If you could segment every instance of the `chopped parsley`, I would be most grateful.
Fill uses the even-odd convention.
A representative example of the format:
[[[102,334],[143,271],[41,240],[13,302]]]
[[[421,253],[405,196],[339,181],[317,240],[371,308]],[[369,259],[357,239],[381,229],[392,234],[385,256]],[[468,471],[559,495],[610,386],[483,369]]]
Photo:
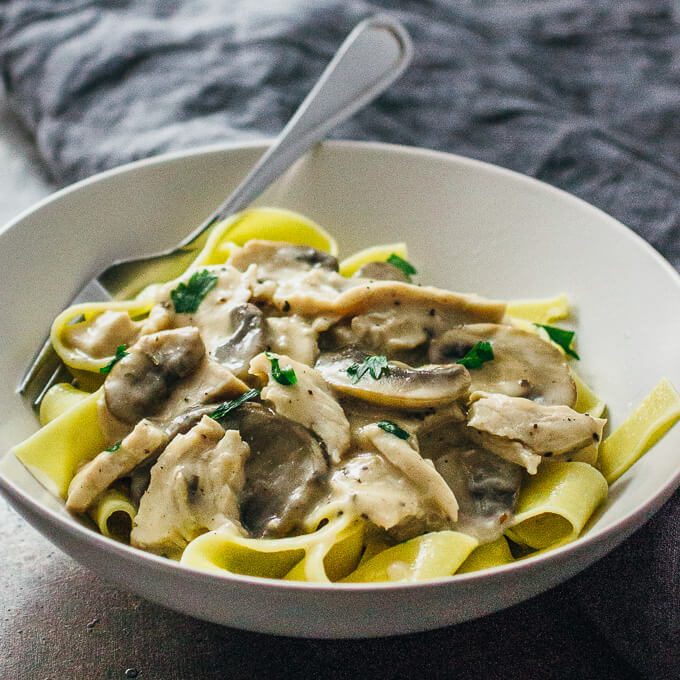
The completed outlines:
[[[494,359],[494,354],[491,344],[487,341],[479,341],[460,359],[456,363],[464,366],[469,369],[476,369],[481,367],[486,362]]]
[[[212,274],[206,269],[199,272],[194,272],[186,284],[182,282],[175,289],[171,291],[171,297],[176,313],[192,313],[196,312],[200,304],[207,294],[217,283],[218,277]]]
[[[411,282],[411,276],[418,273],[415,267],[410,263],[393,252],[387,259],[386,261],[396,267],[400,269],[404,274],[407,280],[407,281]]]
[[[121,446],[122,441],[118,441],[109,448],[105,449],[105,451],[110,452],[115,452],[119,450]]]
[[[358,383],[366,373],[369,373],[373,379],[378,380],[384,372],[389,373],[388,361],[385,355],[379,355],[377,356],[370,356],[363,360],[360,364],[354,363],[347,368],[346,372],[350,375],[352,384]]]
[[[575,331],[570,331],[542,324],[535,323],[534,325],[544,329],[547,333],[550,339],[558,345],[569,355],[580,361],[579,355],[571,348],[571,345],[575,335]]]
[[[387,433],[395,435],[401,439],[405,440],[409,438],[409,433],[403,429],[393,422],[388,420],[384,420],[377,423],[378,427],[379,427]]]
[[[272,356],[269,352],[265,352],[266,358],[270,361],[272,368],[272,376],[277,383],[288,386],[293,385],[298,381],[294,370],[292,367],[280,368],[278,358]]]
[[[115,355],[108,364],[100,368],[99,371],[102,374],[108,374],[112,369],[115,364],[124,357],[128,355],[125,344],[117,346]]]
[[[239,407],[246,402],[260,395],[260,392],[255,389],[250,389],[236,399],[230,401],[226,401],[219,405],[215,411],[209,416],[214,419],[218,420],[224,417],[233,410]]]

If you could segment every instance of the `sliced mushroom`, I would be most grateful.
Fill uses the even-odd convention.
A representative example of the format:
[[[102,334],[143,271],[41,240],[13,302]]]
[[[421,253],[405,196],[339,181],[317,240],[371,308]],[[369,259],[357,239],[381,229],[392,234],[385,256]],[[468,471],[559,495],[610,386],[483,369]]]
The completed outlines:
[[[358,380],[347,371],[352,366],[360,366],[370,355],[356,348],[350,347],[338,352],[322,354],[316,363],[315,368],[332,388],[341,393],[366,401],[400,409],[421,409],[438,406],[455,401],[468,395],[470,379],[467,369],[460,364],[436,365],[427,365],[415,368],[396,361],[389,362],[388,367],[382,371],[376,380],[368,371]]]
[[[128,350],[128,354],[115,364],[104,384],[106,406],[114,417],[127,424],[133,424],[145,417],[153,414],[160,410],[172,387],[180,379],[189,375],[198,369],[205,354],[205,349],[197,328],[192,327],[164,331],[144,336]]]
[[[434,461],[435,467],[452,490],[459,504],[459,513],[456,528],[477,538],[482,542],[493,541],[501,535],[507,522],[514,512],[522,480],[522,468],[490,452],[474,447],[455,447],[447,450]]]
[[[228,339],[214,350],[213,355],[217,361],[227,368],[236,376],[240,378],[247,378],[249,361],[265,349],[265,322],[263,313],[258,307],[249,303],[243,303],[234,307],[230,313],[230,321],[234,331]]]
[[[328,253],[311,247],[282,242],[253,239],[247,242],[243,247],[229,258],[228,263],[240,271],[245,271],[250,265],[255,264],[258,268],[258,277],[265,279],[276,277],[282,271],[291,269],[302,271],[314,268],[319,268],[337,272],[339,267],[337,259]]]
[[[242,438],[250,446],[250,454],[245,469],[246,478],[241,505],[241,522],[254,536],[282,537],[302,528],[304,520],[313,504],[323,491],[328,467],[322,447],[317,440],[307,429],[260,404],[248,402],[231,412],[219,422],[228,429],[238,429]]]
[[[261,392],[262,400],[272,405],[277,413],[306,427],[317,435],[325,447],[332,461],[338,463],[350,444],[349,424],[341,407],[321,375],[313,368],[281,355],[269,355],[261,354],[252,360],[250,366],[251,373],[267,381]],[[280,368],[292,368],[295,374],[295,384],[282,384],[273,377],[272,361],[278,361]]]
[[[396,281],[408,283],[409,279],[405,273],[398,267],[386,261],[368,262],[362,266],[354,273],[353,278],[362,278],[374,280]]]
[[[429,350],[429,359],[434,363],[455,362],[461,358],[480,341],[490,341],[495,358],[470,371],[472,392],[478,390],[516,397],[524,397],[544,404],[564,404],[572,407],[576,400],[576,389],[564,356],[554,345],[529,332],[506,325],[494,324],[470,324],[450,329],[439,337],[432,340]]]

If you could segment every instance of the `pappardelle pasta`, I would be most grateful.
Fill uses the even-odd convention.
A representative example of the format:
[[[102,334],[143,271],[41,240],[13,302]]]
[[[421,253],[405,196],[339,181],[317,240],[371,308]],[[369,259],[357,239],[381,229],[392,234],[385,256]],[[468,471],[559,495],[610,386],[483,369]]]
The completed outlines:
[[[58,316],[52,328],[53,346],[74,375],[74,384],[55,385],[41,404],[41,429],[13,452],[43,484],[65,499],[67,509],[92,521],[104,535],[194,567],[264,577],[325,582],[411,581],[464,573],[508,563],[577,539],[615,480],[680,417],[680,395],[663,379],[624,424],[605,439],[604,403],[578,378],[571,365],[578,359],[573,332],[553,325],[570,316],[567,297],[507,303],[412,282],[416,273],[403,243],[368,248],[338,263],[336,242],[320,226],[290,211],[258,207],[216,226],[190,268],[174,281],[152,285],[132,300],[73,306]]]

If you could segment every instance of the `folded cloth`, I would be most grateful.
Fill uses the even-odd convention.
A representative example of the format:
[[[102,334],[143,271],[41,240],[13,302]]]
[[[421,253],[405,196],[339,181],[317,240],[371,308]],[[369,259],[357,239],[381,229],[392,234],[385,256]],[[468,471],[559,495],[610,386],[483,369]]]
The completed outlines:
[[[274,136],[293,112],[346,34],[361,19],[378,12],[390,12],[404,22],[415,40],[416,57],[408,72],[372,105],[335,131],[335,136],[410,144],[454,152],[503,165],[554,184],[589,201],[628,224],[680,268],[680,8],[674,0],[514,0],[466,2],[395,0],[376,2],[337,0],[280,0],[274,3],[254,3],[247,0],[140,0],[136,2],[69,0],[13,0],[0,4],[0,66],[9,103],[32,132],[50,173],[64,184],[121,163],[165,151],[218,141]],[[680,501],[677,495],[652,521],[607,558],[568,584],[614,650],[647,677],[674,678],[680,665],[680,598],[678,572]],[[566,677],[557,658],[553,672],[544,668],[544,677]],[[555,620],[550,635],[570,636]]]

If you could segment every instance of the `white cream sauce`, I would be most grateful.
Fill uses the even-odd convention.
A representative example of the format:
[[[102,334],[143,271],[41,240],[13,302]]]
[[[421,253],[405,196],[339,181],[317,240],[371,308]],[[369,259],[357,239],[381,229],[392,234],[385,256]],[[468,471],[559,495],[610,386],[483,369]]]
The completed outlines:
[[[548,453],[590,451],[604,423],[572,411],[573,385],[565,375],[563,359],[551,344],[502,324],[505,303],[403,282],[339,276],[334,258],[305,247],[254,240],[233,254],[225,265],[204,267],[217,281],[192,313],[175,312],[171,292],[189,281],[193,271],[158,289],[156,303],[145,323],[103,314],[71,335],[70,340],[78,350],[101,358],[126,343],[133,354],[149,335],[196,329],[204,346],[199,362],[194,346],[190,373],[161,386],[158,399],[139,415],[165,431],[170,442],[151,469],[151,482],[142,497],[132,536],[133,545],[174,557],[199,533],[248,518],[268,537],[299,531],[327,508],[366,518],[371,532],[385,532],[400,540],[433,530],[457,529],[485,541],[495,539],[510,520],[523,475],[534,472]],[[446,355],[475,337],[499,343],[501,361],[475,376]],[[333,357],[348,348],[364,356],[385,355],[386,373],[375,377],[369,373],[355,381],[348,372],[352,359],[333,366]],[[261,391],[256,403],[240,407],[219,422],[208,417],[222,401],[233,399],[252,387]],[[105,404],[100,404],[101,423],[110,438],[122,439],[136,427],[114,417]],[[277,380],[272,360],[296,373],[293,385]],[[119,362],[106,380],[125,386],[125,363]],[[91,500],[102,490],[82,477],[78,487]],[[536,402],[521,381],[529,366]],[[156,378],[168,375],[162,365],[147,368]],[[123,478],[131,472],[124,466],[106,474]],[[178,345],[175,359],[181,363],[185,349]],[[130,379],[130,397],[134,402],[136,383]],[[295,497],[277,498],[285,489]],[[488,391],[471,395],[479,385]]]

